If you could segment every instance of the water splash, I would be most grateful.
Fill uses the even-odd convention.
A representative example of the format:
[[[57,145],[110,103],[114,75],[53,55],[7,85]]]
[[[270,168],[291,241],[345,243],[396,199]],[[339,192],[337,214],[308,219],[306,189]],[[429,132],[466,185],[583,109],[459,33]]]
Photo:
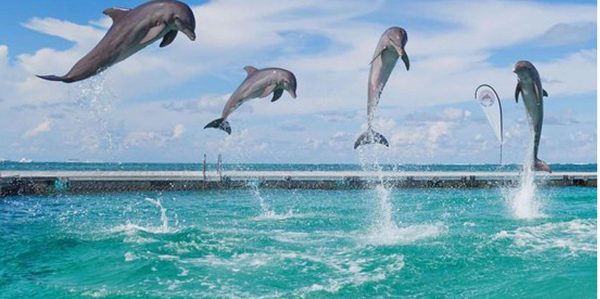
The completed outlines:
[[[259,186],[259,182],[253,181],[248,183],[249,186],[254,196],[254,197],[258,199],[261,210],[261,214],[253,219],[258,220],[282,220],[290,218],[294,216],[291,209],[285,214],[277,214],[272,208],[261,194]]]
[[[398,231],[398,227],[393,219],[393,205],[391,201],[392,186],[387,185],[383,176],[383,168],[379,162],[377,149],[370,150],[366,147],[360,149],[360,160],[362,171],[373,171],[377,174],[374,184],[375,196],[377,200],[376,205],[376,210],[374,214],[374,222],[370,234],[377,236],[392,236],[394,232]]]
[[[520,179],[519,185],[515,188],[508,188],[503,191],[505,199],[508,203],[511,213],[516,219],[533,219],[546,216],[541,212],[542,208],[541,200],[537,197],[537,186],[535,182],[535,172],[532,168],[534,164],[533,147],[534,149],[533,132],[530,133],[532,137],[527,148]]]
[[[378,206],[377,217],[375,220],[375,229],[383,233],[396,231],[398,227],[393,219],[393,208],[391,200],[391,193],[392,189],[384,184],[382,177],[378,184],[375,188],[378,200]]]
[[[99,132],[107,146],[108,151],[112,151],[115,146],[113,135],[110,126],[109,118],[114,110],[113,102],[115,97],[109,89],[110,88],[105,87],[105,75],[101,73],[77,84],[76,87],[77,88],[76,101],[80,108],[84,109],[90,112],[92,116],[99,125]]]
[[[167,216],[167,209],[162,206],[160,199],[145,198],[145,201],[149,202],[159,209],[160,213],[160,224],[158,227],[152,226],[144,226],[132,223],[128,221],[125,225],[120,225],[110,230],[111,233],[124,233],[128,235],[133,235],[140,231],[153,234],[158,234],[171,233],[175,231],[169,227],[169,219]],[[137,240],[140,241],[136,243],[141,243],[152,242],[152,239],[146,239],[142,240]]]
[[[358,237],[363,241],[369,244],[378,245],[387,245],[408,244],[419,240],[436,237],[443,233],[446,228],[443,223],[425,224],[404,225],[400,222],[393,221],[394,207],[392,201],[392,197],[393,187],[386,180],[384,176],[384,169],[378,158],[382,153],[379,152],[382,147],[378,146],[366,146],[359,149],[359,156],[362,170],[365,171],[375,172],[374,185],[373,189],[376,200],[376,207],[373,216],[374,220],[366,236]]]
[[[166,214],[167,210],[167,209],[163,207],[160,201],[160,199],[145,198],[145,200],[151,203],[160,209],[160,220],[161,224],[160,229],[161,232],[167,232],[169,231],[169,227],[168,222],[169,220]]]

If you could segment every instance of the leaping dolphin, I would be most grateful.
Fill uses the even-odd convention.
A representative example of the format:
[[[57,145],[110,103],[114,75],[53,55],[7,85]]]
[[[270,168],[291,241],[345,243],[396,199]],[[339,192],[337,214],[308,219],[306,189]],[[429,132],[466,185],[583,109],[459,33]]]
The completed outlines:
[[[140,50],[162,38],[161,47],[165,47],[174,41],[179,31],[183,32],[190,40],[194,41],[196,37],[195,32],[195,18],[189,6],[182,2],[171,0],[154,0],[141,5],[133,9],[115,8],[106,9],[103,13],[112,18],[113,24],[103,38],[91,51],[78,61],[66,75],[62,76],[48,75],[44,76],[38,75],[39,78],[52,81],[61,81],[67,83],[77,82],[93,76],[113,65],[129,57]]]
[[[538,149],[542,130],[543,118],[543,98],[548,96],[547,92],[542,87],[541,80],[538,72],[534,65],[528,61],[518,61],[515,65],[513,71],[518,77],[518,81],[515,92],[515,99],[518,104],[519,93],[520,93],[527,112],[528,120],[534,134],[534,144],[533,153],[534,163],[533,168],[536,170],[551,172],[551,170],[547,163],[539,159],[538,158]]]
[[[379,143],[389,147],[387,139],[372,128],[376,110],[381,94],[399,57],[402,59],[408,72],[410,65],[409,58],[404,48],[407,42],[407,33],[403,28],[395,27],[391,27],[383,33],[376,48],[374,56],[371,62],[371,66],[368,84],[368,128],[366,132],[359,136],[354,146],[355,149],[364,144]]]
[[[247,77],[230,97],[226,104],[222,113],[222,117],[207,124],[204,128],[217,128],[231,134],[231,127],[226,118],[245,102],[251,99],[258,98],[263,98],[273,93],[272,103],[276,101],[282,96],[284,90],[288,92],[295,99],[296,95],[297,82],[294,74],[287,70],[279,68],[271,68],[257,69],[251,66],[247,66],[243,68],[247,73]]]

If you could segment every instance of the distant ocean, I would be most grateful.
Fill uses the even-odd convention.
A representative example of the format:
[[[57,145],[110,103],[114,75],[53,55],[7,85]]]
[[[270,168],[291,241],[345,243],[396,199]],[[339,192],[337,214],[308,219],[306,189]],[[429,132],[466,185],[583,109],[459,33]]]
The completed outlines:
[[[16,170],[31,171],[125,171],[202,171],[202,164],[198,163],[102,163],[92,162],[88,163],[82,162],[25,162],[4,161],[0,163],[0,171]],[[382,166],[382,170],[409,171],[517,171],[521,169],[521,164],[508,164],[504,165],[492,164],[400,164],[396,165],[388,164]],[[343,171],[362,170],[361,165],[355,164],[223,164],[223,170],[272,171]],[[597,164],[552,164],[551,169],[556,172],[597,172]],[[207,164],[207,170],[215,170],[217,164]]]

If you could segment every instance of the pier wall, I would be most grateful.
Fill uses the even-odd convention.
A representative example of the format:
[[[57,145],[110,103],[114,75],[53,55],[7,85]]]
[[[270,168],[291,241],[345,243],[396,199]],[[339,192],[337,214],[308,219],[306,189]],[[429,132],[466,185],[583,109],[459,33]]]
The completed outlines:
[[[451,172],[387,172],[383,173],[365,172],[260,172],[240,171],[224,173],[222,177],[212,172],[205,177],[199,172],[0,172],[0,196],[25,195],[33,195],[122,192],[157,191],[182,191],[223,190],[248,188],[253,185],[263,188],[292,189],[316,189],[327,190],[371,188],[383,181],[388,186],[396,188],[491,188],[518,185],[521,176],[517,173],[475,172],[471,173]],[[556,173],[548,175],[544,174],[536,176],[537,185],[563,187],[570,186],[597,187],[597,173]]]

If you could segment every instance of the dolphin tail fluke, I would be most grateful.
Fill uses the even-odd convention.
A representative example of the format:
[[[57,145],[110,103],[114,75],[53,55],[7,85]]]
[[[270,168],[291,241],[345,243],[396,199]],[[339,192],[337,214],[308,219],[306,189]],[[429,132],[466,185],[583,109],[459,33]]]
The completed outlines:
[[[39,78],[50,81],[59,81],[67,83],[69,83],[73,82],[73,81],[63,76],[49,75],[35,75]]]
[[[216,128],[222,130],[226,132],[230,135],[231,133],[231,128],[229,122],[227,122],[224,118],[220,118],[211,122],[204,127],[204,129],[209,128]]]
[[[552,173],[552,171],[548,164],[545,162],[539,159],[535,159],[537,160],[534,163],[534,169],[537,171],[545,171],[551,173]]]
[[[389,144],[387,140],[384,136],[379,133],[378,133],[373,130],[369,129],[368,131],[360,135],[356,142],[355,141],[354,149],[356,149],[361,145],[377,143],[385,145],[387,147],[389,147]]]

